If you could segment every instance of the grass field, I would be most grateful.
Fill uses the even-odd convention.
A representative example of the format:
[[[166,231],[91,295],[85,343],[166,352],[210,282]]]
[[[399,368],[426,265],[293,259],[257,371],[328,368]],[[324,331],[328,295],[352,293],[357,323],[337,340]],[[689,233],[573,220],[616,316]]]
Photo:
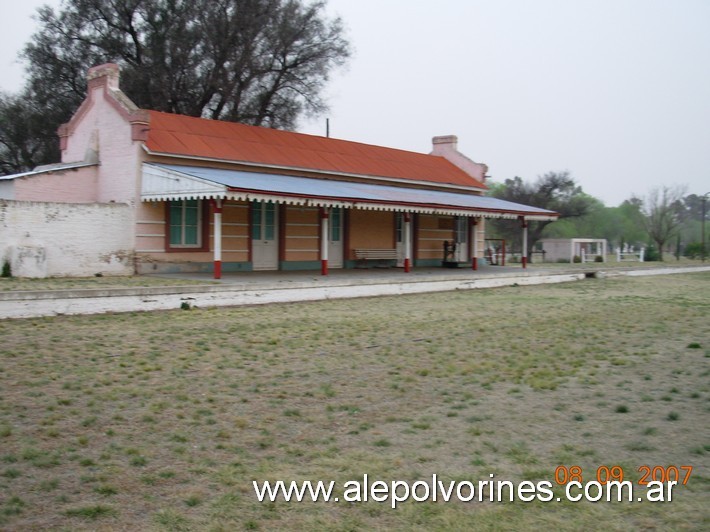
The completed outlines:
[[[501,530],[506,529],[705,530],[710,529],[710,273],[583,281],[566,284],[272,306],[0,321],[0,529],[5,530],[249,530],[298,529]],[[672,503],[469,502],[403,503],[395,510],[383,503],[258,503],[251,480],[334,480],[341,484],[368,474],[371,479],[416,481],[429,479],[458,480],[551,480],[557,466],[581,466],[586,480],[592,480],[599,466],[621,465],[628,479],[639,480],[639,466],[694,466],[688,485],[676,487]]]

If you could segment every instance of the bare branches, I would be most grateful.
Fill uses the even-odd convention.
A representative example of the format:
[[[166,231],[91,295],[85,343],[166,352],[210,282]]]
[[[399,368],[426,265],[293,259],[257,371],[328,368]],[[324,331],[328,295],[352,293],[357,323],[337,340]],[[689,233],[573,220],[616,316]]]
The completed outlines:
[[[90,67],[107,62],[117,62],[122,68],[122,88],[137,105],[143,108],[286,129],[294,129],[300,117],[325,111],[326,105],[321,93],[332,71],[347,61],[350,51],[340,19],[326,19],[324,2],[299,0],[67,0],[57,12],[47,6],[38,10],[39,29],[24,49],[29,81],[22,97],[44,117],[45,127],[42,138],[71,116],[86,95],[85,74]],[[29,157],[28,166],[51,161]],[[39,137],[25,139],[27,144],[39,141]],[[5,158],[7,148],[0,147],[0,157]]]
[[[679,186],[672,187],[664,186],[651,190],[648,195],[643,201],[641,209],[645,228],[650,238],[657,244],[660,260],[663,260],[663,247],[671,238],[675,236],[682,222],[682,215],[685,209],[683,199],[685,192],[685,187]]]

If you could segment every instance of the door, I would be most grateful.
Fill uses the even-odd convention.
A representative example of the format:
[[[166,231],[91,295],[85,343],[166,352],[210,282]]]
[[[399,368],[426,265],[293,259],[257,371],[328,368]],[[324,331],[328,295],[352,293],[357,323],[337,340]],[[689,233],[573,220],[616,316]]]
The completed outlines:
[[[469,241],[468,218],[459,216],[455,217],[455,233],[456,247],[455,260],[458,262],[468,262],[469,258]]]
[[[278,270],[278,236],[277,209],[276,204],[256,201],[252,203],[252,215],[251,219],[252,231],[252,266],[254,270]]]
[[[343,208],[332,208],[330,214],[329,223],[328,262],[329,267],[334,268],[343,268]]]

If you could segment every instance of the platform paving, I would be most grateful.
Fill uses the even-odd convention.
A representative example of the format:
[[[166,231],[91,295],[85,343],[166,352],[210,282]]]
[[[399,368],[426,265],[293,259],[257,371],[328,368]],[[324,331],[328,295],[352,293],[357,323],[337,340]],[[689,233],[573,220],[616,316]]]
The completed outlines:
[[[161,278],[198,281],[194,285],[110,288],[74,289],[6,292],[0,293],[0,319],[82,314],[166,310],[184,308],[202,308],[296,302],[301,301],[410,294],[518,285],[544,284],[576,281],[591,277],[631,275],[650,275],[704,271],[710,271],[710,266],[643,268],[606,268],[602,264],[581,268],[549,268],[539,267],[523,269],[519,266],[484,266],[478,270],[433,268],[419,269],[406,273],[399,269],[331,270],[326,277],[317,272],[260,272],[226,273],[217,283],[210,274],[191,273],[161,274]]]

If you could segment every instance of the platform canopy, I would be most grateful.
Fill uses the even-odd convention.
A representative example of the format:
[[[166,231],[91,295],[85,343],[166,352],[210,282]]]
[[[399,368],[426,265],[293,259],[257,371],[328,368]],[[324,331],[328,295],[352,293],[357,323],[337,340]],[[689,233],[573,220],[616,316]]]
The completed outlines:
[[[395,186],[278,174],[251,172],[229,169],[150,163],[143,163],[141,201],[172,201],[188,199],[213,199],[268,202],[308,206],[353,208],[357,209],[494,218],[501,218],[533,220],[556,220],[558,216],[556,212],[461,191],[452,192],[402,186]]]

